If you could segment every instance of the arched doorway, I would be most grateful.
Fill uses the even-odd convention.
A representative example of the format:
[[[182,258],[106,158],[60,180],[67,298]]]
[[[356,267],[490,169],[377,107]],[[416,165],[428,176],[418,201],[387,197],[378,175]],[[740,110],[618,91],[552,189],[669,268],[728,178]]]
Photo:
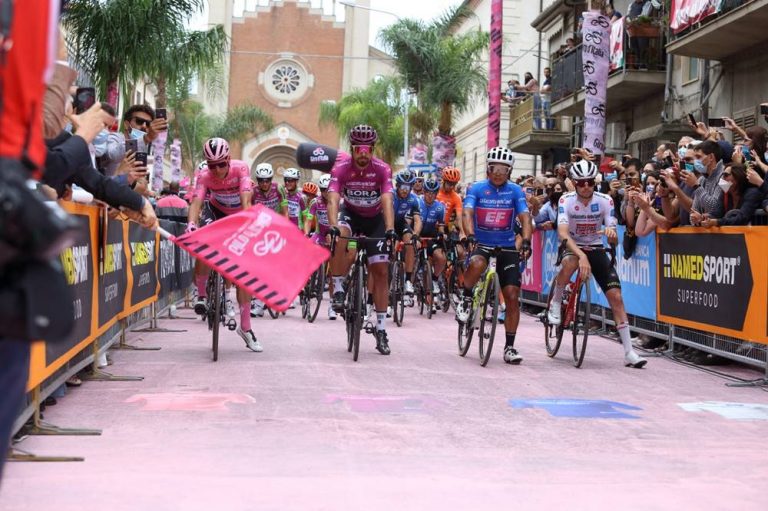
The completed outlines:
[[[291,167],[297,168],[301,171],[302,182],[307,181],[312,179],[312,172],[304,169],[299,168],[295,158],[295,148],[287,145],[276,145],[264,150],[257,156],[252,165],[252,171],[260,163],[270,163],[275,171],[276,178],[282,179],[284,169]]]

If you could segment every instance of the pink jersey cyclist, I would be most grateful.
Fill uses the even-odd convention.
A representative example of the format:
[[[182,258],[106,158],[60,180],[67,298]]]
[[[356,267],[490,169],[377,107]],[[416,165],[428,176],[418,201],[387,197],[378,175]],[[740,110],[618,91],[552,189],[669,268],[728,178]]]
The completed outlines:
[[[315,226],[315,231],[312,237],[312,239],[315,243],[322,244],[326,242],[326,237],[330,229],[330,225],[328,220],[327,203],[322,197],[318,197],[310,203],[309,214],[309,219],[316,219]]]
[[[377,158],[372,158],[368,166],[362,170],[357,170],[351,156],[345,153],[340,153],[331,172],[331,182],[329,188],[329,192],[339,193],[344,201],[344,209],[348,212],[363,217],[370,218],[381,214],[382,210],[381,195],[387,193],[393,193],[392,174],[389,165]]]
[[[229,171],[225,177],[218,179],[210,169],[206,168],[201,171],[196,181],[195,193],[194,197],[201,200],[208,198],[212,206],[227,215],[237,213],[243,209],[241,198],[241,193],[250,193],[252,189],[248,165],[244,162],[239,160],[231,160]]]
[[[282,213],[282,208],[288,204],[286,198],[285,191],[283,187],[272,181],[268,192],[264,193],[256,186],[254,186],[254,192],[252,196],[252,204],[260,204],[278,213]]]

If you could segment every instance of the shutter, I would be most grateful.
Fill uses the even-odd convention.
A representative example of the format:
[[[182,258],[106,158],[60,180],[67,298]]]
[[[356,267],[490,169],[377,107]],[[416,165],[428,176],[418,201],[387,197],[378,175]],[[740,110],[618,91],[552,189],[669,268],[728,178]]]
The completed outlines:
[[[748,129],[757,125],[757,111],[755,107],[751,107],[740,111],[735,111],[733,119],[736,124],[745,131]],[[734,132],[734,144],[743,143],[743,139],[739,134]]]

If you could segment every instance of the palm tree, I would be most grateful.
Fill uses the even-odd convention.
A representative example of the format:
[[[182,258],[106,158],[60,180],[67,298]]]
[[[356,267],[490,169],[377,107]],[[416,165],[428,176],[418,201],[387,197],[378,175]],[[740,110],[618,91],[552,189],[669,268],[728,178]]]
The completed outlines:
[[[259,108],[247,103],[231,108],[225,115],[217,117],[205,113],[202,104],[196,101],[188,99],[175,103],[175,115],[171,123],[171,128],[182,143],[182,167],[190,174],[196,164],[201,158],[201,148],[206,139],[217,136],[225,138],[232,144],[241,144],[251,137],[272,129],[273,121],[269,115]]]
[[[218,26],[206,31],[187,31],[184,24],[193,14],[202,10],[206,0],[70,0],[67,13],[63,20],[70,54],[78,65],[93,78],[101,94],[110,104],[117,105],[119,82],[126,96],[132,84],[145,77],[155,80],[158,86],[157,106],[165,106],[166,86],[172,86],[195,73],[202,74],[222,62],[228,43],[223,27]]]
[[[489,33],[479,30],[458,34],[451,33],[451,28],[474,14],[465,3],[445,12],[442,16],[428,24],[415,19],[402,19],[381,31],[379,37],[394,57],[397,69],[425,109],[439,109],[439,120],[433,144],[433,161],[442,166],[453,163],[455,152],[455,140],[453,136],[454,118],[470,109],[475,99],[484,95],[487,88],[487,73],[481,58],[489,45]],[[440,151],[434,150],[438,145],[442,146]]]
[[[379,137],[376,147],[377,155],[387,162],[393,162],[402,151],[402,145],[404,124],[402,115],[403,105],[401,100],[403,83],[398,77],[384,77],[370,82],[366,88],[354,90],[344,95],[339,102],[322,102],[320,109],[320,125],[335,125],[340,137],[345,138],[352,127],[358,124],[367,124],[372,126],[377,130]]]

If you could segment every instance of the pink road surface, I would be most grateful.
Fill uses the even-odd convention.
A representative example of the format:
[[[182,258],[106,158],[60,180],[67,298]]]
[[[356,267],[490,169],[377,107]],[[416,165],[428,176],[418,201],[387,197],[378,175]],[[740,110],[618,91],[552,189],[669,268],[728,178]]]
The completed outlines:
[[[444,313],[429,321],[409,311],[403,329],[390,324],[392,355],[386,358],[373,351],[373,337],[364,333],[359,363],[346,352],[343,322],[325,320],[325,304],[315,325],[300,321],[296,309],[278,320],[254,319],[254,328],[266,348],[262,354],[250,352],[233,332],[224,331],[219,363],[210,360],[209,335],[201,320],[161,320],[162,327],[189,329],[184,333],[130,333],[131,343],[163,346],[160,352],[113,352],[112,374],[145,376],[142,382],[87,382],[45,411],[45,420],[62,427],[102,428],[101,437],[29,437],[17,447],[41,455],[78,455],[87,458],[83,463],[9,463],[0,494],[2,511],[163,510],[612,510],[765,510],[768,469],[764,446],[768,432],[768,394],[756,388],[727,388],[722,378],[654,357],[643,371],[623,368],[620,344],[593,336],[582,370],[571,367],[568,349],[552,361],[545,354],[540,323],[523,314],[517,344],[526,361],[512,368],[501,361],[502,328],[489,367],[480,367],[474,345],[466,359],[457,356],[455,322]],[[741,369],[741,374],[752,379],[761,375]],[[574,410],[585,417],[567,417]]]

